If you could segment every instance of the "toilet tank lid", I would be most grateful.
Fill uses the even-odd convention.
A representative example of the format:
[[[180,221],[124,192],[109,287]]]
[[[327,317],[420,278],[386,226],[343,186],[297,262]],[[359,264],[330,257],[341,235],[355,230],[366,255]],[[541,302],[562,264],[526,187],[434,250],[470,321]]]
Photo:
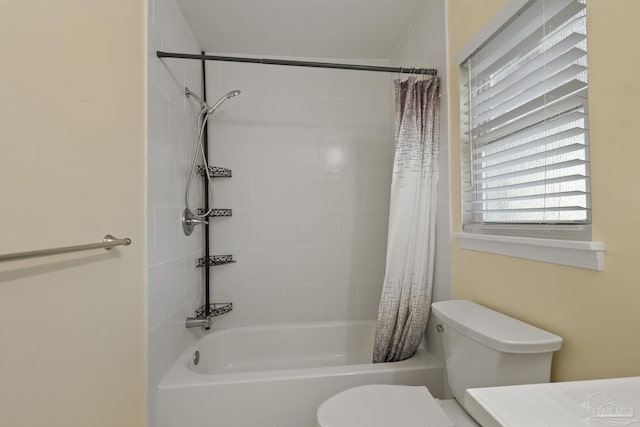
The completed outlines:
[[[436,316],[442,323],[475,340],[496,350],[508,353],[545,353],[559,350],[562,344],[562,338],[556,335],[467,300],[451,300],[433,303],[432,308]]]

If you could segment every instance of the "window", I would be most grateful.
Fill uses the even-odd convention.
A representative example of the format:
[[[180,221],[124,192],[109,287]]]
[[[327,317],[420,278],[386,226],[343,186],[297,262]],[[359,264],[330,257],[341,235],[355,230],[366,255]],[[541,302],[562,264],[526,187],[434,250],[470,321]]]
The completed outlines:
[[[588,139],[586,7],[585,0],[534,0],[526,3],[524,7],[461,64],[461,130],[463,149],[463,228],[467,232],[586,240],[590,240],[590,200]]]
[[[589,159],[586,0],[510,0],[506,7],[456,56],[461,72],[461,113],[463,232],[456,235],[461,248],[482,251],[598,270],[603,269],[604,245],[600,242],[591,242],[591,217]]]

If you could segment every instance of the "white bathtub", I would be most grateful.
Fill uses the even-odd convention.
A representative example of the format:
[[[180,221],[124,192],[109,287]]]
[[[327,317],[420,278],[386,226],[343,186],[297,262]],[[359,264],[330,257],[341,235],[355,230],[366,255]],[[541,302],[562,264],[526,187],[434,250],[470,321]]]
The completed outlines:
[[[427,352],[423,344],[412,358],[401,362],[370,364],[374,337],[375,322],[353,321],[244,327],[208,333],[186,351],[170,370],[159,386],[157,394],[157,427],[315,427],[315,416],[318,405],[333,394],[354,386],[369,384],[393,384],[426,385],[435,397],[442,396],[443,378],[443,366]],[[197,366],[192,361],[197,350],[200,360]]]

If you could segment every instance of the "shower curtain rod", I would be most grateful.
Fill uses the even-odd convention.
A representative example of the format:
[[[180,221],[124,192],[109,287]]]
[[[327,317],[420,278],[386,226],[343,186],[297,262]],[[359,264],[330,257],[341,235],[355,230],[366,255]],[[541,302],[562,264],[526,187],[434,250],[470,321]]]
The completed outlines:
[[[224,56],[218,56],[202,54],[188,54],[157,51],[157,58],[173,58],[220,61],[233,62],[256,63],[260,64],[290,66],[321,68],[369,71],[425,75],[437,76],[437,70],[429,68],[415,68],[393,67],[330,63],[301,61],[283,60],[263,58],[234,57]]]

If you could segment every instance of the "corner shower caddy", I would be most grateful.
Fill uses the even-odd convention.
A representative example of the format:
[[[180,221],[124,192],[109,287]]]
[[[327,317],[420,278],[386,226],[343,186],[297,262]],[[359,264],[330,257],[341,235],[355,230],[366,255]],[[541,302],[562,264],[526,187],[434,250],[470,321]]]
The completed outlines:
[[[194,312],[197,319],[207,319],[228,313],[233,310],[233,303],[229,302],[225,303],[214,303],[210,302],[211,297],[210,282],[210,268],[212,267],[237,262],[233,259],[233,255],[210,255],[209,241],[210,237],[209,232],[209,221],[204,221],[204,229],[205,239],[204,244],[205,256],[198,259],[195,268],[204,268],[205,272],[205,291],[204,304]],[[203,178],[204,186],[204,205],[209,207],[209,182],[208,177],[215,178],[232,178],[232,173],[231,169],[213,166],[206,167],[203,165],[197,165],[196,172]],[[212,209],[207,218],[220,217],[232,217],[232,209]],[[209,162],[208,155],[208,122],[204,128],[204,142],[203,147],[204,157],[207,163]],[[203,59],[202,64],[202,77],[203,99],[206,104],[206,75],[205,62]],[[198,213],[203,216],[205,209],[198,209]]]
[[[204,222],[205,230],[205,257],[198,258],[196,268],[205,268],[205,303],[195,311],[196,318],[201,319],[206,319],[219,316],[227,313],[233,310],[233,305],[231,302],[225,303],[210,303],[210,267],[222,265],[237,262],[233,259],[233,255],[209,255],[209,221]],[[208,170],[210,178],[232,178],[232,170],[219,167],[209,167]],[[197,171],[204,179],[205,205],[209,205],[209,197],[208,182],[204,165],[197,165]],[[214,209],[209,213],[208,217],[232,217],[232,209]],[[204,153],[208,163],[208,144],[204,144]],[[208,141],[207,128],[205,125],[205,141]],[[205,209],[198,209],[198,213],[201,215],[205,213]]]

